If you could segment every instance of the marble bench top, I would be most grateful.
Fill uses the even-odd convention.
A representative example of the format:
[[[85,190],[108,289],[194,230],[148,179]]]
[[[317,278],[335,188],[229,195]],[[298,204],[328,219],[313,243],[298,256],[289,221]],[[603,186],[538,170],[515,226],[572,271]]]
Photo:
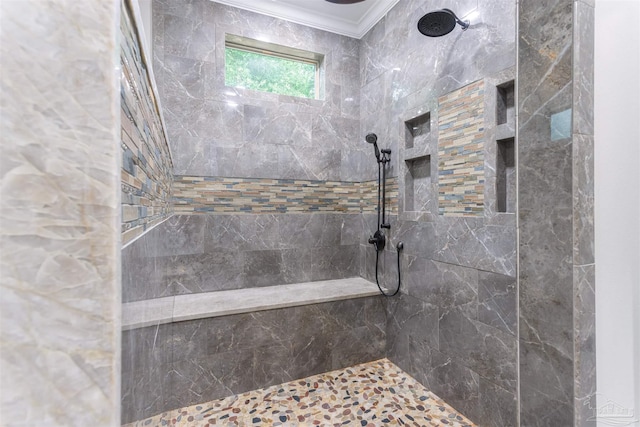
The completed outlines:
[[[376,285],[360,277],[352,278],[253,288],[180,295],[133,302],[123,304],[122,329],[126,330],[167,323],[236,314],[334,301],[362,297],[378,295],[379,291]]]

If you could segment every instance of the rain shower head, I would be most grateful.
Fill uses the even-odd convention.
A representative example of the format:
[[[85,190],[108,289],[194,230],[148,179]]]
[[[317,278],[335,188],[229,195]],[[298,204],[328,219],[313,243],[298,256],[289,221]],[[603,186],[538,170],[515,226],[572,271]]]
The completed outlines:
[[[417,28],[423,35],[431,37],[439,37],[450,33],[455,27],[457,22],[465,31],[469,26],[469,21],[462,21],[456,16],[454,12],[448,9],[442,9],[425,14],[418,22]]]
[[[351,4],[358,3],[365,0],[326,0],[327,2],[339,4]]]

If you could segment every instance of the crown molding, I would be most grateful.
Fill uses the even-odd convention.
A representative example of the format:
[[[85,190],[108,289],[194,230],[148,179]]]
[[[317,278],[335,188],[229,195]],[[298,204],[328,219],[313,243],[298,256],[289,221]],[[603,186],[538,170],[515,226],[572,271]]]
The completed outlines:
[[[270,0],[211,0],[218,3],[285,20],[330,32],[354,38],[360,39],[400,0],[371,0],[371,6],[363,10],[363,15],[356,21],[332,14],[305,8],[300,1],[300,6],[290,3],[282,3]],[[337,5],[327,2],[327,10],[349,6],[343,5]],[[367,5],[363,2],[355,5]]]

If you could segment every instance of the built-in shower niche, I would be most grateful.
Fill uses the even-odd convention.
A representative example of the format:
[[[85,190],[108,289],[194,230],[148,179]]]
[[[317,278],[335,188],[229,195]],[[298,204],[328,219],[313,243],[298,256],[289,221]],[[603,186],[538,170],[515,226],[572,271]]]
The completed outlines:
[[[496,182],[497,212],[506,213],[515,213],[516,195],[516,180],[515,165],[514,138],[508,138],[496,141],[497,145],[496,172]]]
[[[514,80],[509,80],[497,85],[496,88],[496,128],[495,132],[496,154],[496,212],[501,213],[515,213],[516,197],[515,146],[515,97],[514,91],[515,87]]]
[[[515,103],[514,90],[515,86],[513,80],[512,80],[497,86],[496,119],[497,125],[514,124],[515,114]]]
[[[406,168],[405,175],[404,204],[405,202],[404,210],[409,212],[413,211],[422,212],[429,212],[429,203],[432,197],[431,172],[431,155],[423,156],[411,159],[405,161]]]
[[[431,126],[431,117],[430,112],[428,112],[405,122],[405,149],[411,149],[415,147],[423,147],[427,145],[430,136]]]

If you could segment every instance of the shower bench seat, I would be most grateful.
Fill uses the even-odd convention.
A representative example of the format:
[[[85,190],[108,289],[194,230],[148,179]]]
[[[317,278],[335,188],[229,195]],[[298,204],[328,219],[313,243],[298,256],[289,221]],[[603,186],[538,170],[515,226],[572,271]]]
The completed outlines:
[[[123,304],[122,329],[127,330],[175,322],[208,318],[313,304],[379,295],[377,285],[359,277],[351,278],[252,288],[180,295],[126,303]]]

